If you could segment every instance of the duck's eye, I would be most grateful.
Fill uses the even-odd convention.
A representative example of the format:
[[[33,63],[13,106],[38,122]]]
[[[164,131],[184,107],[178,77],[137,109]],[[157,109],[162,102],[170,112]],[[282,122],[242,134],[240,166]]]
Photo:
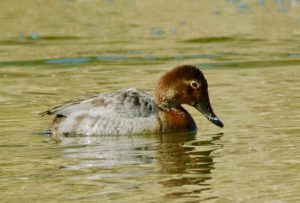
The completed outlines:
[[[195,81],[191,81],[190,84],[190,86],[194,89],[199,89],[200,88],[200,84],[199,83]]]

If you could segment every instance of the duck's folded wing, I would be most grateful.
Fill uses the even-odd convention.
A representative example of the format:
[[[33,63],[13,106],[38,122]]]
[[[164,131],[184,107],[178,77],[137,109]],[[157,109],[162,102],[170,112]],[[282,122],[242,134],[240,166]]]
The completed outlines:
[[[79,115],[86,114],[90,116],[95,116],[95,117],[113,114],[119,116],[123,118],[146,117],[150,116],[157,111],[157,107],[155,103],[152,98],[147,94],[141,91],[134,89],[124,89],[114,92],[110,93],[102,94],[82,100],[72,101],[55,107],[51,109],[41,113],[40,115],[53,114],[67,117],[73,115]]]

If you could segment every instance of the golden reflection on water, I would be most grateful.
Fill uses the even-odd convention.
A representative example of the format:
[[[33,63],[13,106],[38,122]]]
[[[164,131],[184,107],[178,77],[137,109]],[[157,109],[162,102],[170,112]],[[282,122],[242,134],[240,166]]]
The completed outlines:
[[[196,202],[205,200],[209,202],[299,202],[299,146],[300,96],[299,11],[300,7],[298,1],[217,1],[210,3],[200,1],[173,1],[169,3],[158,1],[52,1],[45,4],[41,1],[1,1],[0,66],[0,192],[3,202],[33,201],[42,202],[52,201],[69,202],[73,201],[96,202]],[[151,92],[159,76],[167,70],[179,64],[198,64],[208,79],[211,102],[215,112],[225,124],[225,128],[220,129],[211,124],[198,111],[186,106],[195,119],[199,129],[196,135],[189,134],[66,138],[61,144],[37,133],[46,129],[52,118],[42,118],[37,115],[52,106],[72,99],[76,99],[127,87],[135,87]]]
[[[152,67],[139,68],[137,72],[133,69],[106,71],[92,67],[83,71],[79,68],[59,70],[44,69],[38,77],[23,77],[33,70],[25,70],[14,83],[10,77],[0,81],[4,84],[12,83],[0,92],[3,99],[1,109],[1,162],[3,171],[2,175],[4,182],[3,192],[9,201],[14,201],[20,198],[32,199],[31,191],[39,193],[39,200],[50,198],[57,200],[65,199],[67,201],[82,199],[95,202],[100,198],[108,201],[124,199],[128,201],[156,200],[161,201],[207,199],[226,201],[243,201],[249,198],[258,200],[287,199],[292,201],[298,190],[296,186],[299,179],[297,158],[299,151],[299,91],[298,68],[285,67],[279,68],[204,70],[209,83],[209,89],[214,110],[224,122],[226,127],[220,130],[211,124],[197,110],[187,107],[194,117],[200,131],[194,136],[182,135],[150,136],[69,138],[59,144],[51,142],[49,138],[37,134],[47,127],[52,118],[40,118],[37,114],[46,108],[78,96],[79,98],[128,86],[139,87],[148,91],[152,89],[154,82],[164,70],[151,73]],[[113,74],[116,74],[117,83],[103,82]],[[11,67],[7,69],[1,69],[2,73],[12,73],[20,69]],[[144,78],[132,80],[133,75]],[[47,80],[49,74],[57,75]],[[135,193],[129,198],[127,192]],[[58,81],[68,81],[63,84]],[[17,190],[19,195],[13,195]]]

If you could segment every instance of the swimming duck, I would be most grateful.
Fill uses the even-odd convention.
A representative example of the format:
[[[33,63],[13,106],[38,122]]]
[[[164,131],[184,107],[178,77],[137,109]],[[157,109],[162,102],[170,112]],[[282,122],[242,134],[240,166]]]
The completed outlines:
[[[208,84],[201,70],[191,65],[182,65],[170,70],[161,76],[155,88],[153,97],[140,90],[132,88],[119,90],[114,92],[101,94],[81,100],[73,101],[55,107],[40,114],[42,115],[51,114],[57,115],[56,116],[49,128],[49,132],[54,135],[101,135],[143,133],[159,133],[172,132],[195,131],[197,128],[192,116],[183,108],[181,104],[186,104],[194,107],[199,111],[210,121],[219,127],[223,127],[223,124],[213,111],[209,100],[208,91]]]

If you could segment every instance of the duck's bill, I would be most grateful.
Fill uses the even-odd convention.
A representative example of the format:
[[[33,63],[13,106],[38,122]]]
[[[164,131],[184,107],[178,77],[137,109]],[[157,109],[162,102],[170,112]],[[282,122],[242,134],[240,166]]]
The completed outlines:
[[[210,103],[209,99],[208,94],[202,101],[196,104],[195,105],[194,107],[199,111],[210,121],[214,124],[222,128],[224,126],[220,119],[215,115],[210,104]]]

